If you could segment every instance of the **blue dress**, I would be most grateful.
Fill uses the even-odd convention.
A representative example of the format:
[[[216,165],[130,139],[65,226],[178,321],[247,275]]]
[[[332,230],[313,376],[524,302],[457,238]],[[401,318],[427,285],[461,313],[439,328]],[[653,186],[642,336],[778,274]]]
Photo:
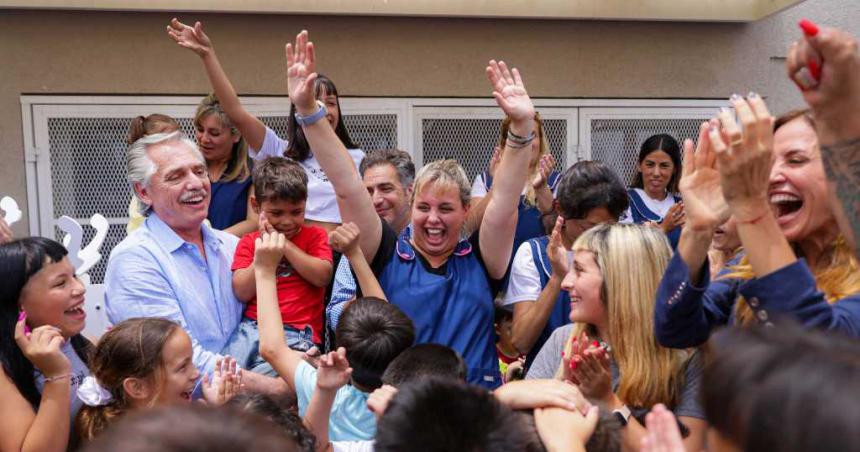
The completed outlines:
[[[545,326],[540,335],[532,347],[526,358],[525,365],[526,372],[545,343],[556,329],[571,322],[570,318],[571,305],[568,291],[561,290]],[[552,273],[552,269],[546,249],[549,242],[549,236],[543,236],[526,241],[530,247],[534,261],[540,277],[541,287],[545,288],[548,283]]]
[[[249,177],[243,181],[234,180],[227,182],[211,182],[211,199],[207,216],[213,229],[223,230],[245,220],[247,215],[248,191],[252,184],[252,178]]]
[[[477,232],[468,239],[460,241],[445,264],[438,268],[432,268],[420,253],[416,252],[410,243],[409,228],[398,236],[386,223],[382,222],[383,231],[379,249],[371,265],[383,290],[390,302],[398,306],[414,323],[417,343],[435,343],[451,347],[463,357],[467,366],[467,382],[492,389],[502,384],[495,345],[494,314],[494,298],[497,282],[490,278],[481,257]]]
[[[630,203],[630,210],[633,223],[640,224],[650,221],[654,221],[658,223],[662,223],[663,217],[650,210],[645,203],[639,194],[635,189],[628,189],[628,196]],[[667,233],[667,238],[669,239],[672,249],[676,250],[681,231],[681,226],[677,226]],[[681,202],[682,198],[672,193],[675,203]]]

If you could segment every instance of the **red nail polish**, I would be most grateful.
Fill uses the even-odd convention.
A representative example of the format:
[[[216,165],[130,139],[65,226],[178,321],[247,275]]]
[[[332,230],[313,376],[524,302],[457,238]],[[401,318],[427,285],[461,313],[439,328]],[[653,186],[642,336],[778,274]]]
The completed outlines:
[[[595,339],[592,343],[593,346],[595,347],[599,346],[599,342],[596,340]]]
[[[799,22],[799,26],[803,31],[804,35],[808,37],[813,37],[817,35],[819,31],[818,26],[811,21],[807,19],[803,19]]]
[[[18,322],[22,321],[22,320],[26,319],[26,312],[24,311],[20,311],[19,314],[17,321]]]
[[[572,360],[570,362],[570,368],[571,370],[575,370],[577,365],[576,361]]]
[[[565,352],[563,350],[561,353],[561,357],[564,357],[565,356]]]
[[[807,65],[810,72],[810,73],[815,80],[820,80],[821,70],[820,72],[820,67],[817,62],[813,61],[809,61]]]

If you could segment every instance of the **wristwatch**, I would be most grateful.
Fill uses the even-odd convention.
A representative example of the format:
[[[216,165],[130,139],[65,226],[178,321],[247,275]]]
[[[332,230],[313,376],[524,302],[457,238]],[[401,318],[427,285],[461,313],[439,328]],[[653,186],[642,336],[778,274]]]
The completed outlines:
[[[294,116],[297,122],[301,126],[308,126],[313,124],[317,122],[321,119],[326,116],[327,110],[325,104],[321,101],[317,100],[316,104],[319,108],[316,112],[308,116],[303,116],[298,113],[298,111],[295,112]]]
[[[625,403],[620,409],[613,410],[613,414],[619,421],[622,427],[626,427],[629,419],[632,413],[628,406]]]

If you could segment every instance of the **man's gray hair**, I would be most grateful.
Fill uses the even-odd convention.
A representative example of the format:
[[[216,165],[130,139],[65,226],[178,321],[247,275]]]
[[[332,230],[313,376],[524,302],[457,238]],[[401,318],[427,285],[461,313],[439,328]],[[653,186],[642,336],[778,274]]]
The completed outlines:
[[[358,168],[362,178],[367,169],[384,164],[389,164],[393,166],[397,172],[399,181],[404,189],[412,187],[415,178],[416,170],[410,155],[405,151],[394,149],[381,149],[368,152]]]
[[[148,187],[152,176],[157,172],[157,166],[148,155],[148,151],[151,147],[177,142],[184,144],[190,148],[195,156],[205,165],[205,159],[195,143],[187,138],[179,130],[169,133],[162,133],[147,135],[139,139],[129,146],[127,153],[127,179],[131,185],[132,192],[135,197],[140,215],[147,216],[151,212],[152,206],[144,203],[134,188],[135,183],[144,187]]]

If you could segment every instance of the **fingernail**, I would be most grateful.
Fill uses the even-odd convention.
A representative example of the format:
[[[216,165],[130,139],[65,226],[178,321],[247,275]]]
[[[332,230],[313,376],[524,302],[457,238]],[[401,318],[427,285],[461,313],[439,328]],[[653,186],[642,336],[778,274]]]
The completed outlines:
[[[821,73],[819,64],[815,61],[809,61],[807,66],[808,66],[811,75],[816,81],[820,80],[820,73]]]
[[[561,353],[562,358],[563,357],[565,356],[565,352],[563,350]]]
[[[732,115],[731,114],[731,110],[730,110],[726,107],[720,107],[720,114]]]
[[[730,100],[733,101],[738,101],[742,100],[742,97],[740,95],[736,94],[732,94],[730,97]]]
[[[748,93],[747,98],[750,99],[758,98],[759,97],[757,93],[751,91],[751,92]]]
[[[570,365],[570,369],[575,371],[577,364],[575,361],[571,360]]]
[[[795,72],[793,79],[802,90],[808,90],[813,88],[817,85],[817,80],[813,77],[811,72],[808,67],[803,67]]]
[[[599,342],[596,340],[595,339],[592,343],[593,346],[595,347],[599,346]]]
[[[802,30],[805,36],[810,37],[814,37],[819,33],[819,29],[817,25],[811,21],[805,18],[800,20],[798,24]]]
[[[17,321],[18,322],[19,322],[26,319],[26,312],[22,310],[23,311],[20,311]]]

